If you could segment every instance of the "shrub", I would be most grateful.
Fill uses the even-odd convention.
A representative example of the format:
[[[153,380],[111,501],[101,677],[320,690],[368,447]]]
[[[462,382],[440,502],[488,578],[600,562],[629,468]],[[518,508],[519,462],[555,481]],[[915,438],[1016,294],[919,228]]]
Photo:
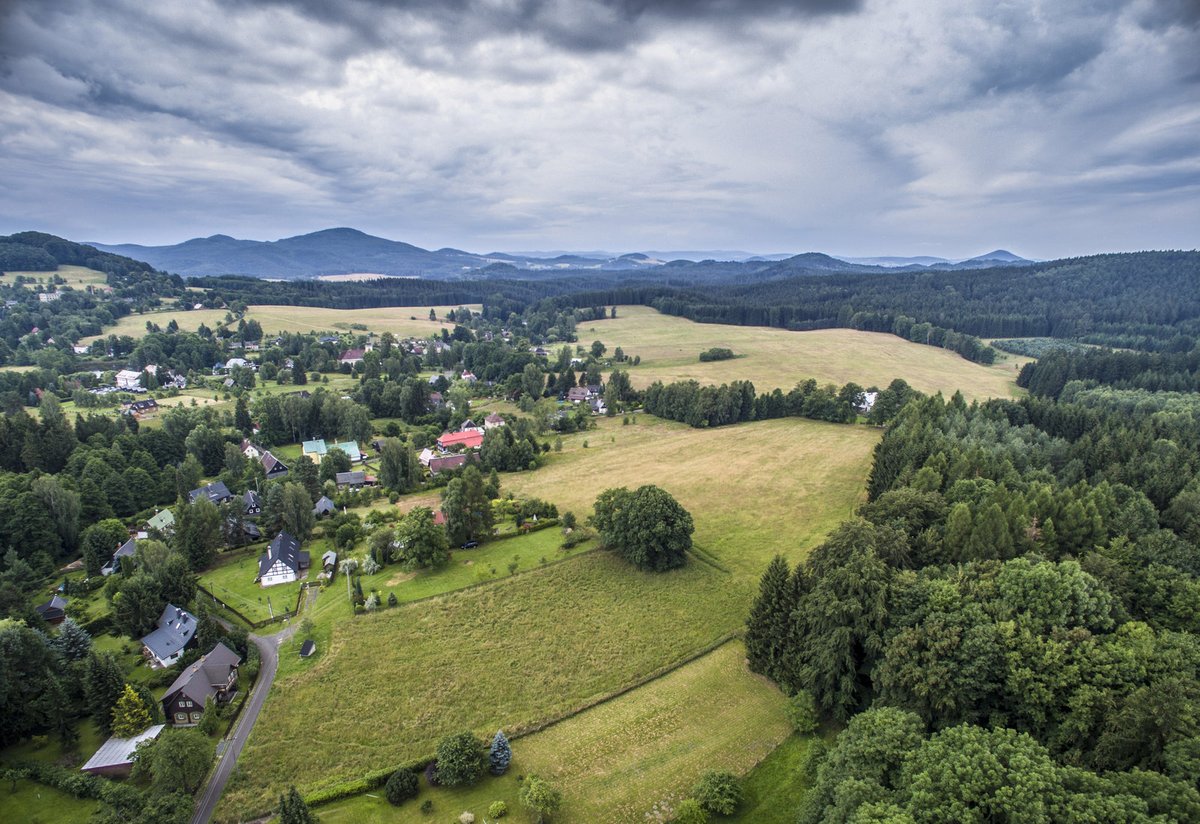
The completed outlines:
[[[818,719],[818,713],[815,701],[811,693],[801,689],[789,701],[787,708],[787,715],[796,732],[803,735],[810,734],[816,730],[819,724]]]
[[[421,803],[420,810],[422,814],[428,815],[432,813],[434,806],[432,799],[427,799]]]
[[[505,817],[508,811],[506,803],[502,800],[493,802],[488,809],[488,817],[496,819]]]
[[[489,757],[489,770],[494,775],[502,775],[507,771],[512,755],[510,745],[507,738],[502,731],[497,731],[490,746]]]
[[[743,799],[743,792],[736,776],[726,771],[709,771],[704,774],[693,790],[694,796],[704,810],[722,815],[732,815]]]
[[[385,786],[385,795],[390,804],[398,805],[411,798],[416,797],[419,791],[419,783],[417,774],[410,770],[401,768],[395,771],[389,778]]]
[[[474,824],[475,820],[474,814],[468,811],[465,811],[459,815],[458,821],[462,824]]]
[[[482,775],[485,761],[483,744],[470,730],[444,737],[439,743],[437,749],[437,773],[439,781],[445,786],[454,786],[472,783]]]
[[[519,794],[520,799],[524,806],[530,811],[531,817],[535,824],[539,824],[556,811],[561,806],[561,793],[555,786],[535,775],[531,775],[523,784]]]
[[[707,824],[709,817],[707,813],[697,800],[690,798],[681,802],[676,807],[671,821],[675,824]]]

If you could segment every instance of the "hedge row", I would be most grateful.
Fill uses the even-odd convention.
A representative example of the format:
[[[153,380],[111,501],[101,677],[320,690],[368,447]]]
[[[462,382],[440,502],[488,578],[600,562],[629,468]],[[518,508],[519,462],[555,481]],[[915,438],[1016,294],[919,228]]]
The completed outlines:
[[[13,768],[26,772],[29,779],[38,783],[54,788],[77,798],[99,799],[103,785],[102,780],[95,776],[83,773],[76,769],[67,768],[43,762],[26,761],[13,764]]]

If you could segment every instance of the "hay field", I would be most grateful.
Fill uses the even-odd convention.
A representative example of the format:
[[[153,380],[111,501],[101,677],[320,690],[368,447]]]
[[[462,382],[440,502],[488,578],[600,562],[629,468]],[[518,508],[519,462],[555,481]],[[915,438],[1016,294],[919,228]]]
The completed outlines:
[[[422,798],[431,799],[443,818],[471,810],[479,821],[492,801],[501,800],[520,818],[519,785],[513,776],[536,774],[553,781],[562,789],[566,801],[554,820],[560,824],[585,824],[592,821],[644,823],[648,809],[666,810],[688,794],[697,776],[707,769],[725,769],[744,775],[791,733],[784,714],[785,699],[775,686],[746,670],[742,642],[733,641],[655,681],[540,732],[512,741],[514,757],[507,775],[499,779],[487,777],[466,791],[422,787]],[[417,824],[429,818],[418,812],[419,800],[396,808],[365,795],[318,809],[321,819],[329,824],[354,821]]]
[[[88,285],[101,286],[107,286],[107,277],[106,273],[86,267],[73,265],[62,265],[55,271],[9,271],[4,274],[11,276],[22,276],[48,282],[50,278],[56,275],[64,279],[67,285],[82,292]]]
[[[442,328],[452,329],[453,324],[442,320],[446,312],[459,306],[437,306],[389,307],[351,310],[279,305],[252,305],[244,318],[258,320],[265,333],[272,334],[285,331],[296,333],[331,330],[351,331],[351,324],[363,324],[370,332],[379,333],[389,331],[398,336],[427,336],[439,333]],[[430,322],[428,315],[432,307],[440,320]],[[481,309],[481,304],[466,304],[473,312]]]
[[[634,386],[641,389],[658,379],[664,382],[692,379],[706,385],[738,380],[751,380],[759,392],[780,388],[788,390],[801,380],[811,377],[822,383],[831,382],[840,385],[849,381],[882,387],[898,376],[920,391],[952,393],[958,388],[968,400],[1015,396],[1019,392],[1014,382],[1022,359],[1006,360],[992,366],[976,365],[947,350],[913,343],[889,334],[840,329],[794,332],[782,329],[698,323],[639,306],[619,306],[617,319],[580,323],[577,329],[579,343],[586,347],[594,340],[602,340],[610,355],[618,345],[630,356],[641,356],[641,365],[628,369]],[[711,347],[730,347],[738,357],[731,360],[700,363],[699,353]]]
[[[151,322],[164,329],[174,319],[182,331],[193,332],[202,324],[214,329],[223,324],[227,311],[219,309],[182,310],[150,312],[142,314],[134,313],[120,318],[114,326],[107,327],[102,334],[81,338],[79,343],[85,345],[97,339],[112,335],[127,336],[137,339],[146,334],[146,323]]]

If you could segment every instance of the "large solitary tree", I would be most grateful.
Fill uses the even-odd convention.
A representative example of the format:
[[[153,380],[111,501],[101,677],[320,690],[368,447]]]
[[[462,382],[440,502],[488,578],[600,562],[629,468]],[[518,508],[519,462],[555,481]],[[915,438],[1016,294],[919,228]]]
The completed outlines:
[[[631,492],[624,487],[605,490],[596,500],[593,521],[605,544],[631,563],[644,570],[663,571],[682,566],[692,545],[693,521],[689,513],[665,490],[653,485],[645,485]]]

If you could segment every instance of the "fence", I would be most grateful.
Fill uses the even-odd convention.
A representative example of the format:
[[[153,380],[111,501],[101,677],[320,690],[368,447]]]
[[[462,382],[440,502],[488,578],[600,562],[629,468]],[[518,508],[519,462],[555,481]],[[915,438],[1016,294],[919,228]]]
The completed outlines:
[[[253,630],[290,619],[298,614],[307,589],[311,584],[307,581],[302,583],[298,591],[296,602],[293,608],[286,612],[277,614],[270,618],[254,622],[238,610],[221,599],[201,584],[197,584],[198,591],[219,606],[237,618]]]

